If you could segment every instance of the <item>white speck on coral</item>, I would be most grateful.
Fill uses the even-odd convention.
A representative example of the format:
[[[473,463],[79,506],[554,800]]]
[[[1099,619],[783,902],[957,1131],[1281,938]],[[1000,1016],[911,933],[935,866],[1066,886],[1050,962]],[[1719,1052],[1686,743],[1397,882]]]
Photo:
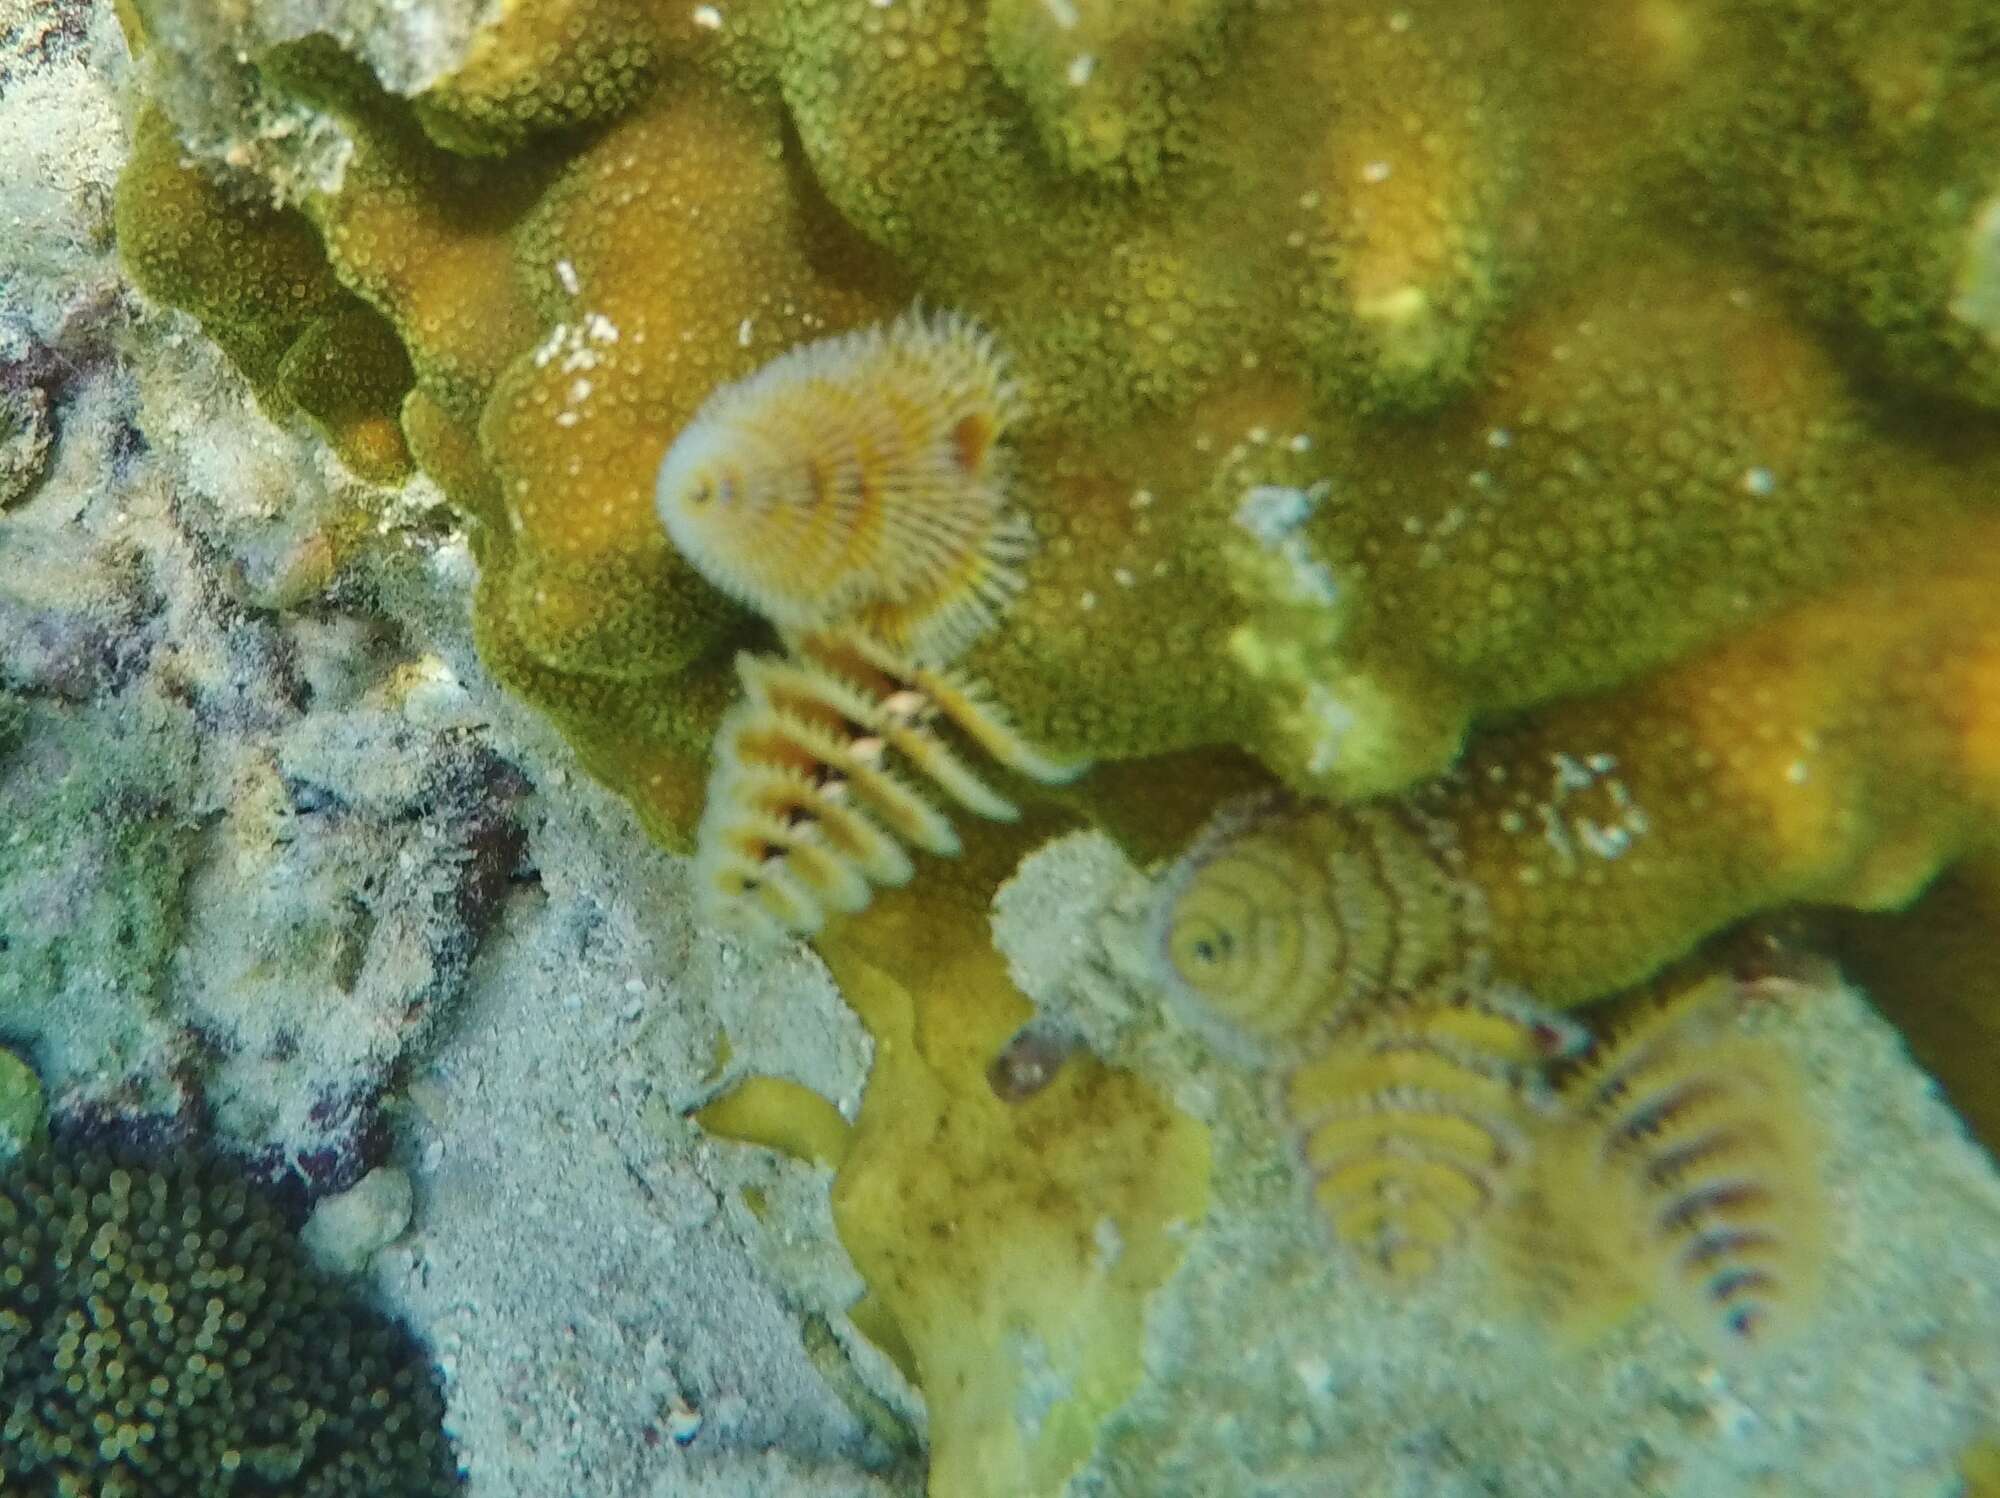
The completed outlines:
[[[1300,1358],[1293,1364],[1293,1370],[1301,1385],[1309,1396],[1317,1400],[1330,1398],[1334,1388],[1334,1377],[1332,1368],[1326,1359],[1317,1355],[1308,1355]]]
[[[565,292],[573,296],[580,292],[580,281],[572,262],[565,258],[557,261],[554,268],[558,280]]]
[[[663,1424],[669,1437],[679,1446],[687,1446],[697,1437],[704,1423],[702,1414],[685,1400],[677,1396],[662,1412]]]
[[[1602,826],[1586,818],[1577,818],[1571,823],[1576,840],[1585,850],[1602,859],[1611,860],[1621,855],[1630,845],[1632,838],[1628,830],[1619,826]]]
[[[692,14],[693,24],[707,30],[719,30],[723,23],[722,13],[716,6],[704,4],[694,7]]]
[[[1586,788],[1593,783],[1593,777],[1583,763],[1568,754],[1558,752],[1551,755],[1551,765],[1555,772],[1554,783],[1558,792]]]
[[[1330,484],[1323,480],[1306,489],[1277,485],[1255,485],[1246,491],[1235,515],[1235,521],[1265,545],[1272,546],[1296,530],[1313,512],[1330,491]]]
[[[1392,173],[1391,165],[1385,160],[1373,160],[1363,166],[1361,174],[1363,182],[1373,185],[1388,180]]]
[[[1095,1252],[1092,1270],[1097,1274],[1102,1275],[1114,1267],[1122,1255],[1124,1244],[1123,1236],[1114,1220],[1108,1216],[1099,1218],[1094,1226],[1092,1235]]]
[[[1755,466],[1746,470],[1741,479],[1741,486],[1745,493],[1759,497],[1767,496],[1774,492],[1777,485],[1776,477],[1770,469],[1760,466]]]
[[[1080,88],[1087,84],[1094,72],[1096,60],[1092,54],[1080,53],[1070,60],[1066,73],[1068,83],[1073,87]]]

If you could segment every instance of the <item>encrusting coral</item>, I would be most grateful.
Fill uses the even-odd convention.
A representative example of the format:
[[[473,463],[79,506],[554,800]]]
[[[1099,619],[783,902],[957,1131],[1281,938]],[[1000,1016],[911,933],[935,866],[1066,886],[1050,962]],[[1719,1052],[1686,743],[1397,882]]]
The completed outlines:
[[[1484,895],[1497,973],[1557,1003],[1580,1003],[1641,979],[1709,933],[1754,913],[1805,901],[1876,911],[1908,905],[1939,872],[2000,842],[2000,592],[1991,585],[2000,518],[1942,526],[1929,559],[1789,609],[1686,661],[1614,691],[1555,706],[1478,740],[1449,777],[1411,793],[1416,804],[1454,829],[1467,877]]]
[[[348,141],[338,173],[267,165],[301,219],[215,206],[158,141],[141,153],[120,202],[129,255],[282,233],[295,281],[365,303],[409,361],[401,440],[466,518],[481,567],[475,626],[491,669],[549,716],[663,843],[690,848],[710,796],[705,760],[744,685],[778,670],[773,629],[706,581],[659,520],[660,459],[713,395],[800,348],[890,320],[920,297],[991,332],[1019,396],[1004,422],[1009,492],[1035,538],[1007,612],[952,661],[1040,764],[1101,767],[1073,788],[1028,770],[993,795],[1022,817],[898,843],[961,854],[825,928],[824,949],[883,1044],[860,1132],[835,1188],[843,1237],[912,1349],[932,1404],[941,1492],[1054,1487],[1136,1365],[1136,1308],[1174,1256],[1126,1254],[1127,1297],[1016,1275],[1041,1233],[1088,1232],[1097,1202],[1125,1196],[1134,1223],[1199,1212],[1202,1152],[1182,1134],[1175,1170],[1136,1178],[1111,1146],[1073,1161],[1065,1207],[1021,1207],[1043,1138],[1183,1121],[1132,1079],[1071,1066],[1009,1105],[985,1073],[1026,1017],[993,971],[977,911],[1031,835],[1088,816],[1150,858],[1177,848],[1225,794],[1273,782],[1436,839],[1479,921],[1486,975],[1565,1006],[1635,983],[1733,919],[1801,900],[1893,911],[1952,863],[1991,849],[2000,808],[2000,647],[1994,599],[2000,348],[1982,314],[2000,110],[1990,6],[1964,0],[1868,13],[1827,0],[1641,5],[1158,0],[1106,8],[1001,0],[814,0],[659,8],[618,0],[516,0],[473,38],[458,69],[398,97],[324,36],[147,0],[155,94],[191,139],[244,133],[198,86],[211,65],[269,114],[331,113]],[[278,349],[305,375],[338,367],[352,320],[305,330],[293,295],[157,273],[146,284],[198,313],[263,389]],[[1007,1319],[971,1289],[1078,1337],[1089,1392],[1052,1395],[1031,1437],[978,1369]],[[903,876],[899,853],[873,838],[814,872],[801,927]],[[933,1227],[961,1216],[898,1151],[946,1153],[962,1206],[995,1191],[992,1230],[938,1249]],[[780,754],[796,811],[841,745],[812,740]],[[375,411],[387,379],[323,406]],[[282,162],[285,131],[263,132],[250,159]],[[224,63],[200,62],[214,28],[232,26]],[[946,706],[940,744],[975,721]]]
[[[364,477],[392,483],[407,477],[412,463],[397,416],[411,382],[409,355],[388,322],[335,279],[313,227],[296,211],[271,208],[245,196],[252,190],[238,181],[235,197],[212,170],[186,160],[164,115],[150,108],[139,119],[132,156],[120,185],[118,232],[126,262],[143,290],[193,312],[253,385],[268,411],[279,417],[297,409],[314,422],[346,463]]]

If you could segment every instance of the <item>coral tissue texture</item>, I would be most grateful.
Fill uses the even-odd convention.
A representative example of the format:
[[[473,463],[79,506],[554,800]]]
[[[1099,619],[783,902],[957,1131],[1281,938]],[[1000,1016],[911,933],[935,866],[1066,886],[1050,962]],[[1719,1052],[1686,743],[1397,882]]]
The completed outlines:
[[[457,1466],[439,1424],[443,1408],[432,1369],[401,1329],[346,1301],[339,1287],[313,1272],[275,1212],[221,1172],[186,1163],[166,1171],[68,1151],[16,1163],[0,1181],[0,1401],[5,1410],[0,1471],[31,1495],[101,1494],[108,1498],[282,1492],[315,1498],[433,1498],[458,1491]]]
[[[161,688],[153,665],[194,623],[116,535],[70,535],[49,504],[78,379],[122,284],[0,341],[0,501],[35,523],[0,591],[33,756],[59,752],[37,724],[144,698],[170,776],[100,753],[19,814],[76,823],[95,786],[125,798],[88,849],[118,880],[40,888],[28,948],[47,983],[138,967],[152,997],[122,1054],[188,1059],[120,1074],[191,1115],[197,1077],[232,1128],[314,1140],[307,1177],[342,1186],[374,1160],[398,1088],[460,1002],[513,885],[533,883],[531,806],[534,729],[474,676],[530,705],[655,841],[816,946],[875,1048],[865,1093],[783,1047],[743,1061],[739,1013],[701,1065],[671,1046],[673,1116],[834,1172],[829,1213],[860,1284],[816,1279],[803,1347],[878,1465],[909,1449],[921,1389],[933,1492],[1504,1491],[1822,1492],[1843,1467],[1934,1485],[1990,1421],[1995,1374],[1867,1232],[1950,1209],[1931,1286],[1990,1284],[1987,1177],[1905,1089],[1856,1090],[1895,1068],[1828,964],[1862,970],[1977,1122],[1993,1117],[1995,866],[2000,863],[2000,164],[2000,23],[1987,0],[1415,0],[1077,0],[509,0],[478,20],[450,0],[237,6],[122,0],[115,14],[135,56],[130,157],[115,190],[78,200],[175,339],[212,338],[301,463],[257,525],[178,520],[176,557],[236,602]],[[989,938],[989,907],[1028,853],[1086,821],[1156,869],[1240,796],[1284,792],[1307,854],[1215,929],[1319,904],[1298,930],[1380,942],[1378,911],[1410,910],[1437,962],[1252,974],[1249,1014],[1313,1043],[1301,1058],[1229,1043],[1244,1015],[1160,1005],[1160,953],[1070,926],[1083,978],[1028,996]],[[1494,1347],[1485,1388],[1517,1390],[1508,1262],[1545,1180],[1671,1223],[1546,1219],[1625,1364],[1586,1338],[1519,1422],[1420,1396]],[[1797,1320],[1887,1352],[1872,1407],[1803,1341],[1733,1387],[1696,1373],[1703,1320],[1729,1334]],[[1655,1122],[1565,1071],[1657,1081],[1667,1139],[1706,1140],[1683,1101],[1719,1075],[1729,1150],[1769,1186],[1756,1203],[1678,1155],[1621,1140]],[[331,597],[444,632],[469,560],[479,666],[376,639],[353,675],[310,605]],[[1478,1100],[1404,1256],[1404,1162],[1450,1127],[1409,1102],[1413,1077]],[[1725,970],[1731,1003],[1702,1047],[1619,1041],[1632,1012]],[[815,512],[802,535],[848,537],[838,565],[741,570],[770,521],[751,494]],[[1354,1241],[1428,1274],[1410,1325],[1364,1331]],[[279,940],[246,961],[176,902],[263,875],[252,905]],[[1821,1204],[1799,1252],[1756,1281],[1767,1203]],[[1796,1177],[1911,1156],[1915,1199],[1884,1178],[1844,1201]],[[197,452],[199,424],[160,381],[138,415],[148,441]],[[887,754],[976,814],[948,825],[871,775]],[[972,340],[971,396],[912,349],[922,328]],[[263,1000],[305,970],[325,1008],[287,1034]],[[1531,1167],[1546,1127],[1558,1165],[1595,1119],[1616,1166]],[[782,1244],[796,1226],[762,1184],[726,1196]],[[801,372],[865,355],[892,371],[863,389]],[[1785,944],[1708,940],[1781,913],[1807,935]],[[1846,1432],[1791,1468],[1762,1432]],[[1928,1378],[1927,1418],[1849,1432],[1861,1410],[1907,1411]],[[914,452],[951,482],[902,486]],[[303,1052],[319,1096],[279,1082]],[[1080,910],[1129,877],[1106,862]],[[866,596],[817,597],[852,566]],[[22,51],[81,44],[28,26]]]

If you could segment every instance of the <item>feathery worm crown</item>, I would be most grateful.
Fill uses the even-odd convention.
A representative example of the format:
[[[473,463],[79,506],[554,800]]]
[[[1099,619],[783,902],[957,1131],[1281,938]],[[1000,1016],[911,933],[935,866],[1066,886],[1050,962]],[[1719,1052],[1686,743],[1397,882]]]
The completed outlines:
[[[1009,503],[1011,472],[1002,438],[1019,413],[1019,396],[993,339],[960,314],[914,310],[893,322],[803,344],[712,394],[668,449],[657,474],[655,497],[659,517],[679,550],[704,577],[787,631],[816,631],[854,624],[912,658],[934,663],[950,659],[991,626],[1021,587],[1020,568],[1032,548],[1032,528]]]
[[[1052,761],[1025,742],[975,684],[945,669],[917,666],[866,635],[851,632],[799,638],[792,659],[743,654],[736,661],[745,696],[721,725],[698,845],[697,875],[711,914],[762,933],[813,933],[831,913],[861,910],[877,887],[902,885],[914,872],[908,848],[945,856],[958,852],[958,835],[934,796],[982,818],[1013,820],[1017,808],[970,767],[959,746],[970,747],[1025,778],[1046,783],[1067,782],[1086,767]]]
[[[1295,1052],[1307,1038],[1370,1002],[1462,988],[1483,970],[1483,923],[1475,893],[1457,872],[1451,850],[1433,825],[1413,812],[1387,804],[1335,806],[1275,795],[1253,797],[1224,808],[1162,880],[1153,905],[1149,943],[1157,975],[1183,1017],[1225,1053],[1260,1062]]]
[[[1595,1223],[1611,1251],[1653,1271],[1669,1308],[1678,1311],[1697,1333],[1737,1346],[1765,1340],[1796,1315],[1813,1290],[1824,1251],[1824,1205],[1796,1076],[1771,1043],[1734,1025],[1741,990],[1730,980],[1715,979],[1691,986],[1637,1021],[1563,1091],[1574,1129],[1558,1195],[1572,1199],[1596,1197]]]
[[[1404,1284],[1430,1273],[1469,1238],[1479,1221],[1512,1198],[1536,1120],[1549,1107],[1548,1067],[1583,1050],[1589,1034],[1572,1022],[1513,995],[1485,992],[1428,1003],[1392,1005],[1359,1015],[1332,1035],[1322,1051],[1285,1073],[1277,1088],[1279,1117],[1297,1144],[1312,1203],[1340,1242],[1386,1280]]]

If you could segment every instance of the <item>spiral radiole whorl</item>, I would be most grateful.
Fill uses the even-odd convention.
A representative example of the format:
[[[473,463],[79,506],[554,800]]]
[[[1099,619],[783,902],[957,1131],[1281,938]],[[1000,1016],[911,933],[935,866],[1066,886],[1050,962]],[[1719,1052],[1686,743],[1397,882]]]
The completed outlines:
[[[1364,1004],[1447,992],[1468,982],[1483,969],[1483,928],[1475,895],[1455,869],[1452,850],[1436,828],[1413,813],[1385,805],[1333,806],[1270,794],[1225,807],[1162,880],[1154,902],[1149,946],[1161,984],[1182,1016],[1221,1050],[1245,1059],[1266,1060],[1292,1052]]]

